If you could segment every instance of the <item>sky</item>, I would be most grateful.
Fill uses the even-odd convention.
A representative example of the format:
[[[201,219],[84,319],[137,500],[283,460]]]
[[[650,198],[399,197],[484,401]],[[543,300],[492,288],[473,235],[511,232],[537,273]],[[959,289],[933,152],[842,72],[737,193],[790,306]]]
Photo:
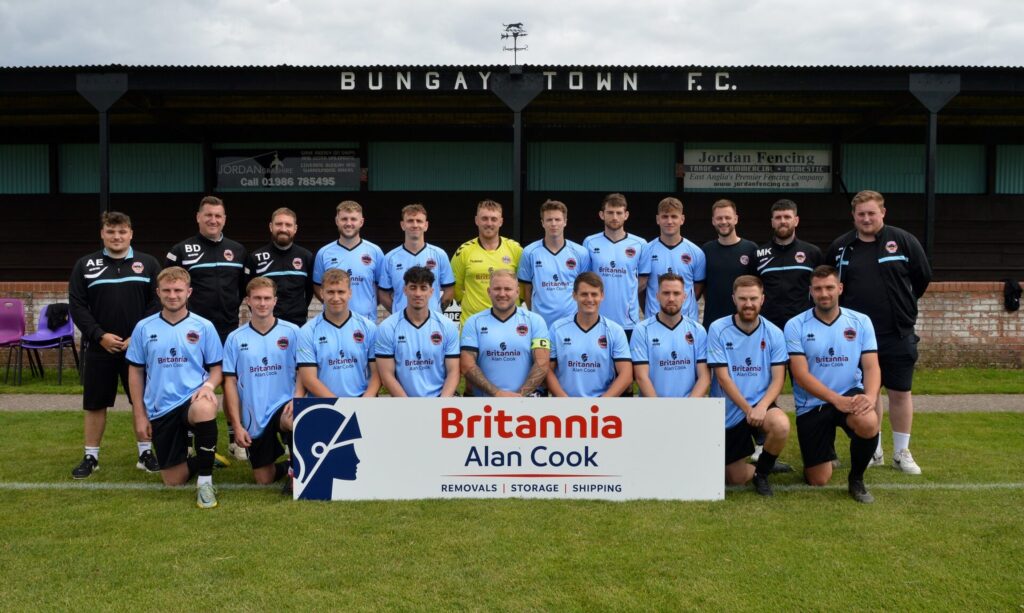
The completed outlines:
[[[485,0],[405,0],[268,0],[0,0],[0,66],[102,65],[489,65],[512,64],[512,54],[502,50],[502,24],[522,21],[528,33],[519,63],[542,65],[647,65],[678,66],[813,65],[1018,66],[1024,64],[1024,0],[823,0],[816,2],[789,0],[627,0],[525,0],[496,3]]]

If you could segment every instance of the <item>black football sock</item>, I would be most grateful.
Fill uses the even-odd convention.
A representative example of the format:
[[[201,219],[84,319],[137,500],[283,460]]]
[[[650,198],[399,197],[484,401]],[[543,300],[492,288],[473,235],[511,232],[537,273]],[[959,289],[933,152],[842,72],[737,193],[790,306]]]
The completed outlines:
[[[275,469],[274,482],[276,482],[288,474],[288,470],[289,464],[285,461],[281,461],[275,464]]]
[[[880,436],[877,434],[869,438],[862,438],[855,435],[851,437],[850,444],[851,466],[849,477],[849,481],[854,481],[863,480],[865,471],[872,458]]]
[[[211,476],[213,468],[217,444],[217,423],[215,419],[194,424],[193,427],[195,433],[197,457],[197,470],[199,476]]]
[[[756,464],[755,473],[759,475],[767,477],[771,472],[776,463],[778,456],[770,453],[766,451],[762,451],[761,455],[760,455]]]

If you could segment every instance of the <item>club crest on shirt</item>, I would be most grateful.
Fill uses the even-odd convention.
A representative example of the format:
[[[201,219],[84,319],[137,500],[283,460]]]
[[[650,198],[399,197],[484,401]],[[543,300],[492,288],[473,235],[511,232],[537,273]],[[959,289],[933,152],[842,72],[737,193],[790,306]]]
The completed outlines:
[[[524,324],[521,324],[516,327],[516,331],[519,336],[525,336],[528,334],[529,330],[528,326]]]
[[[749,256],[745,254],[740,256],[739,260],[741,264],[745,266],[749,264]]]
[[[200,339],[200,335],[197,331],[193,330],[189,330],[186,335],[186,340],[191,344],[197,344]]]
[[[510,265],[512,262],[511,256],[506,255],[502,257],[502,262],[507,265]]]
[[[368,254],[363,254],[360,259],[363,264],[367,266],[372,265],[373,261],[372,257]]]
[[[293,268],[297,270],[301,270],[302,268],[302,259],[300,258],[294,258],[292,261]]]
[[[289,341],[287,337],[281,336],[276,342],[277,347],[285,351],[289,346]]]
[[[885,246],[886,251],[891,254],[896,252],[898,249],[897,243],[894,241],[888,241]]]
[[[599,337],[597,342],[599,347],[603,349],[607,348],[608,344],[607,337],[603,335]]]
[[[763,338],[760,342],[760,348],[763,352],[766,348],[766,342]]]
[[[139,274],[143,272],[144,266],[142,262],[132,262],[131,268],[134,273]]]
[[[234,255],[233,251],[229,249],[225,249],[223,252],[223,256],[225,260],[229,262],[233,261],[234,257]]]
[[[845,339],[849,341],[855,340],[857,336],[857,333],[855,329],[851,327],[849,327],[844,330],[843,334]]]
[[[436,268],[437,264],[435,260],[431,258],[426,260],[425,265],[425,266],[428,270],[432,270]]]
[[[687,332],[684,337],[687,343],[688,344],[693,345],[695,341],[692,333],[691,332]]]
[[[576,260],[572,258],[570,258],[565,261],[566,266],[569,270],[573,270],[576,268],[577,264]]]
[[[432,345],[440,345],[443,339],[440,332],[435,331],[431,333],[430,338]]]
[[[364,335],[361,331],[357,330],[355,331],[354,331],[352,336],[353,340],[357,343],[363,343],[364,341]]]
[[[687,265],[691,264],[692,260],[690,254],[686,253],[682,254],[681,254],[680,258],[683,263]]]
[[[801,251],[797,251],[794,255],[794,259],[797,263],[801,263],[805,262],[806,258],[806,256],[805,252]]]
[[[635,257],[636,253],[636,249],[632,247],[629,247],[624,250],[624,252],[627,258],[631,258]],[[595,252],[597,252],[596,249]]]

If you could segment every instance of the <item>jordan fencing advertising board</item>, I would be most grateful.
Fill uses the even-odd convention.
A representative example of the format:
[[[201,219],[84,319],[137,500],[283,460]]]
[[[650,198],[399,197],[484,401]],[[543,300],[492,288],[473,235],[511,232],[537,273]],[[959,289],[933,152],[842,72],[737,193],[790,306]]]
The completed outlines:
[[[526,498],[719,500],[724,498],[724,407],[721,399],[467,398],[403,399],[305,399],[296,399],[292,455],[295,499],[342,500],[450,498]]]

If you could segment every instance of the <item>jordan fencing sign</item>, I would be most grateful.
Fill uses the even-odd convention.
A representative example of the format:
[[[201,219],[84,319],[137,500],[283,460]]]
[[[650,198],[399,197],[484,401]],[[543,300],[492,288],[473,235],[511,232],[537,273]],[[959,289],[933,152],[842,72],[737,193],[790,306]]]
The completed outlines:
[[[304,399],[296,399],[292,458],[295,499],[340,500],[450,498],[527,498],[720,500],[724,498],[724,406],[721,399],[467,398],[409,399]]]

